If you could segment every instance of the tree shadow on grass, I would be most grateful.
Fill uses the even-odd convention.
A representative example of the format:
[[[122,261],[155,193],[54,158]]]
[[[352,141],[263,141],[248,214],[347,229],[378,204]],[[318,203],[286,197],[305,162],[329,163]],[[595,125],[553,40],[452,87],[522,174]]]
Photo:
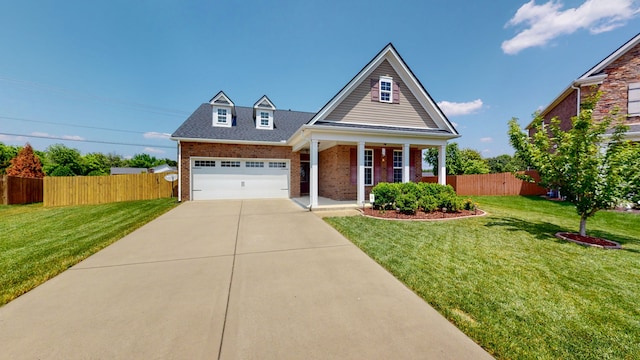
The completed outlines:
[[[559,232],[576,232],[575,230],[569,229],[547,222],[537,222],[525,221],[521,219],[512,217],[505,217],[485,223],[486,227],[500,227],[512,232],[519,232],[523,231],[528,233],[539,240],[551,240],[558,243],[567,243],[567,241],[556,238],[555,234]],[[588,235],[618,242],[622,245],[629,244],[637,244],[639,240],[600,230],[592,230]],[[635,249],[628,249],[623,247],[623,250],[635,253],[640,253],[640,251]]]

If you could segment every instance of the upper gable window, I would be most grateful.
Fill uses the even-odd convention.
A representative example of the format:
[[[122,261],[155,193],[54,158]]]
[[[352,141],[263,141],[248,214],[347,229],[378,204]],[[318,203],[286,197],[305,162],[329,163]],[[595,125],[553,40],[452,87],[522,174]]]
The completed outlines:
[[[393,81],[391,78],[387,77],[381,77],[379,81],[379,96],[380,102],[384,102],[391,103],[393,102]]]
[[[640,116],[640,83],[630,83],[628,86],[628,114],[635,116]]]

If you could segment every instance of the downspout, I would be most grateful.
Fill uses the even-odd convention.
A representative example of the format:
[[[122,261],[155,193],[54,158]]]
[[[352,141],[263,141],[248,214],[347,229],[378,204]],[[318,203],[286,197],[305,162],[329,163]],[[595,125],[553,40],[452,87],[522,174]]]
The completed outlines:
[[[177,152],[178,170],[178,202],[181,202],[181,185],[182,187],[181,180],[181,175],[182,171],[181,166],[182,168],[181,155],[181,142],[182,141],[178,140]]]
[[[580,114],[581,95],[581,87],[579,86],[575,87],[576,83],[574,81],[571,86],[572,89],[577,90],[577,93],[576,116],[579,116]]]

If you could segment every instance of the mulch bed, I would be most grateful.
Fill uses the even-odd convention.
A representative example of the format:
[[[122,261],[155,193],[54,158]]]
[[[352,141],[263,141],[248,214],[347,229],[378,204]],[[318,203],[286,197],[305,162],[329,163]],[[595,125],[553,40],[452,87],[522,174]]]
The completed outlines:
[[[434,212],[426,213],[422,211],[418,211],[414,214],[403,214],[394,210],[375,210],[372,208],[366,208],[364,209],[360,209],[364,215],[379,218],[388,219],[411,220],[436,220],[451,219],[475,216],[480,216],[486,214],[481,210],[473,211],[467,210],[463,210],[460,212]]]
[[[568,241],[574,242],[581,245],[588,246],[598,247],[606,249],[621,249],[621,245],[619,243],[605,239],[588,236],[582,236],[575,233],[560,232],[555,234],[555,236],[561,239]]]

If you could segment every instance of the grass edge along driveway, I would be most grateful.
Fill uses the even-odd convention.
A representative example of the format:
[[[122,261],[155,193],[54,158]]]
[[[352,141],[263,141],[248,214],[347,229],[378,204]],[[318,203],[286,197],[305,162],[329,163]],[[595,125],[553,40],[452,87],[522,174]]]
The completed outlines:
[[[27,292],[116,241],[176,206],[176,199],[164,199],[122,202],[96,205],[88,205],[46,208],[40,204],[0,206],[0,273],[0,306]]]
[[[356,217],[325,218],[328,222],[494,356],[501,359],[640,359],[640,308],[637,304],[640,297],[640,214],[600,212],[588,221],[587,234],[604,237],[621,243],[625,250],[603,250],[558,240],[553,235],[559,231],[578,231],[579,218],[570,204],[525,197],[473,197],[490,215],[483,217],[442,222],[402,222]]]

